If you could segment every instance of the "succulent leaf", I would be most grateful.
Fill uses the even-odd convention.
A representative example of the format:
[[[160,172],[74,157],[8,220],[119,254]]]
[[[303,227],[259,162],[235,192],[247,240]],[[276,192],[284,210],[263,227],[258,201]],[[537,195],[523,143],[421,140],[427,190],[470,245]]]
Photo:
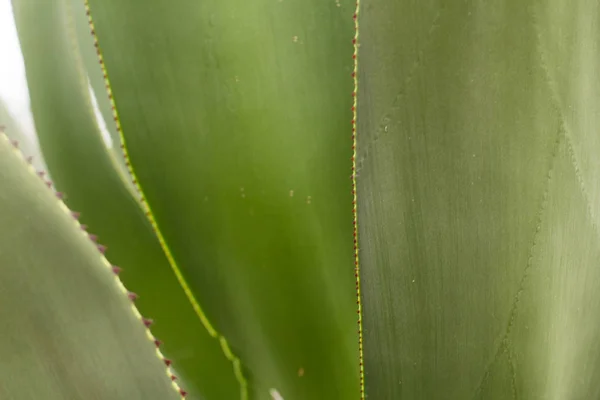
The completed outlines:
[[[2,340],[0,344],[0,397],[4,399],[25,400],[47,399],[52,400],[75,399],[122,400],[131,399],[182,400],[179,389],[171,380],[168,370],[156,349],[151,336],[106,260],[88,239],[76,220],[4,135],[0,134],[0,248],[0,313]]]
[[[349,1],[253,1],[227,0],[175,3],[164,0],[154,1],[151,8],[144,1],[89,1],[100,50],[107,70],[131,164],[158,229],[188,287],[213,328],[226,339],[249,373],[256,398],[271,399],[273,392],[286,399],[353,398],[358,391],[358,361],[352,242],[351,131],[352,8]]]
[[[599,174],[600,62],[600,15],[598,2],[582,1],[525,2],[514,0],[491,2],[460,1],[400,2],[377,0],[366,3],[360,13],[357,153],[358,221],[363,318],[366,397],[380,399],[591,399],[600,395],[600,322],[598,314],[600,303],[600,251],[598,229]]]

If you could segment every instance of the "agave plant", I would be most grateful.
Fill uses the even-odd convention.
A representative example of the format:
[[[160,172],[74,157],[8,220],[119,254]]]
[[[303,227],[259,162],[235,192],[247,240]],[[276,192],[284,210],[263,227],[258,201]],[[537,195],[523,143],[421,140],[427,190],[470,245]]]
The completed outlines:
[[[244,399],[579,400],[600,399],[600,183],[600,3],[595,0],[472,1],[344,0],[211,0],[176,2],[164,0],[11,0],[25,64],[37,136],[51,179],[28,158],[36,149],[16,140],[16,126],[0,113],[8,138],[0,140],[0,393],[1,399]],[[104,124],[111,140],[102,139]]]

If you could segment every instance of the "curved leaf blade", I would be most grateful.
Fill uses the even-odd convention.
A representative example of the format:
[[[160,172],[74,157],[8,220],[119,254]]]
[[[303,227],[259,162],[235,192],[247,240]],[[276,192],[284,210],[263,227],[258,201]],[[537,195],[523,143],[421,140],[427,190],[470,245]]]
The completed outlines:
[[[119,286],[110,266],[83,232],[66,208],[35,174],[4,136],[0,134],[0,295],[0,315],[2,340],[0,344],[0,396],[6,399],[32,400],[41,398],[52,400],[91,398],[102,400],[133,399],[182,399],[175,389],[163,361],[157,355],[156,349],[141,320],[132,310],[131,302]]]

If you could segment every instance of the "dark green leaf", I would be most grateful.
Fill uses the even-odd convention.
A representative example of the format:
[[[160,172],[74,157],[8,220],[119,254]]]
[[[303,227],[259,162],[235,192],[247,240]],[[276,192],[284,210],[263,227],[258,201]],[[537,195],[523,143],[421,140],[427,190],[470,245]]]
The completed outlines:
[[[217,331],[223,334],[249,371],[257,398],[272,398],[268,390],[275,389],[284,399],[351,399],[358,394],[358,356],[352,244],[351,149],[351,119],[352,13],[349,2],[323,1],[227,0],[175,3],[165,0],[153,1],[151,7],[144,1],[91,0],[90,8],[112,88],[131,162],[161,232],[187,282]]]

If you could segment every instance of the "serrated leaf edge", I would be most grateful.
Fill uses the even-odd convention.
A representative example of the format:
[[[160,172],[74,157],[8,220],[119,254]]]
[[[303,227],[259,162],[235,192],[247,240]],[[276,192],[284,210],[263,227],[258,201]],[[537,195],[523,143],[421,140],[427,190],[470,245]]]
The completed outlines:
[[[88,116],[93,123],[95,132],[101,139],[103,145],[103,149],[107,156],[113,169],[134,198],[135,193],[127,177],[125,172],[116,159],[114,153],[105,145],[95,113],[92,101],[92,94],[88,92],[89,76],[85,64],[81,56],[80,46],[76,34],[73,6],[70,1],[63,0],[64,14],[67,20],[66,31],[76,67],[79,84],[82,90],[82,95],[89,115]]]
[[[43,171],[37,171],[31,163],[32,157],[26,157],[19,148],[18,142],[10,139],[0,127],[0,136],[12,146],[14,152],[24,163],[31,174],[41,179],[52,192],[55,196],[59,206],[65,213],[71,217],[76,228],[84,235],[96,245],[103,264],[108,268],[113,275],[116,284],[122,293],[130,299],[131,311],[140,322],[146,327],[145,331],[147,339],[154,344],[156,356],[165,364],[165,371],[169,379],[174,390],[184,399],[188,393],[176,383],[177,378],[172,369],[172,362],[163,355],[159,347],[161,342],[154,337],[149,327],[152,323],[152,320],[143,317],[135,305],[131,295],[118,276],[120,268],[110,263],[103,253],[107,248],[97,242],[97,237],[87,232],[87,227],[79,222],[79,213],[70,210],[62,200],[63,194],[56,191],[51,181],[47,179],[47,174]]]
[[[352,94],[353,98],[353,104],[351,110],[353,115],[352,120],[352,155],[351,159],[352,165],[352,193],[353,199],[352,203],[353,215],[353,243],[354,255],[357,304],[358,326],[359,363],[360,385],[360,399],[365,400],[365,383],[364,368],[363,345],[363,330],[361,290],[357,225],[358,225],[357,208],[357,129],[357,108],[358,86],[358,52],[359,24],[358,19],[360,8],[360,0],[357,0],[355,10],[353,16],[354,26],[353,49],[353,71],[351,75],[353,80],[354,85]]]

